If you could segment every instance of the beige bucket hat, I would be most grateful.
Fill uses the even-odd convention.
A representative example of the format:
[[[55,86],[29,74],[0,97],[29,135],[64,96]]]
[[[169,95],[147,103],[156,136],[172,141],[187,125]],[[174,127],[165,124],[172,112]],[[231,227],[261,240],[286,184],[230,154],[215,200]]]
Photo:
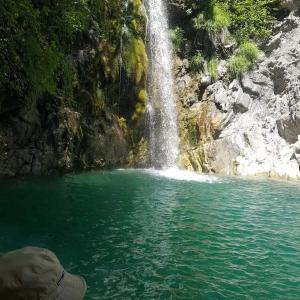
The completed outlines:
[[[55,254],[49,250],[35,247],[28,247],[13,251],[0,256],[0,300],[83,300],[86,292],[86,283],[83,278],[68,273],[64,270]]]

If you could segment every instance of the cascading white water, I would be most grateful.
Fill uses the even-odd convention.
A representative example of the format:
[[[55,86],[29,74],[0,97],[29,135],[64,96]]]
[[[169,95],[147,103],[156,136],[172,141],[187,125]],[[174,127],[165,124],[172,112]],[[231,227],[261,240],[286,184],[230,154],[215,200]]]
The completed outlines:
[[[179,141],[177,125],[177,117],[175,99],[173,88],[174,86],[172,72],[172,51],[168,34],[168,23],[166,9],[163,0],[146,0],[146,6],[148,17],[148,42],[150,65],[150,69],[148,85],[148,93],[149,99],[148,110],[150,137],[150,147],[151,163],[153,167],[161,169],[175,168],[177,159],[179,152]]]

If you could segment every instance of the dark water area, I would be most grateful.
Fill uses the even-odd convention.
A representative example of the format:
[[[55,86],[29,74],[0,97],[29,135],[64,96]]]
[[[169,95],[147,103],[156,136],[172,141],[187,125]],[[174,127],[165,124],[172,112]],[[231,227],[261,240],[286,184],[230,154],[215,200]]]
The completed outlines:
[[[300,185],[282,182],[205,177],[172,179],[150,171],[118,170],[120,171],[95,172],[46,178],[31,178],[3,181],[0,185],[0,252],[31,245],[49,248],[55,252],[67,270],[84,276],[88,284],[88,299],[300,299]]]

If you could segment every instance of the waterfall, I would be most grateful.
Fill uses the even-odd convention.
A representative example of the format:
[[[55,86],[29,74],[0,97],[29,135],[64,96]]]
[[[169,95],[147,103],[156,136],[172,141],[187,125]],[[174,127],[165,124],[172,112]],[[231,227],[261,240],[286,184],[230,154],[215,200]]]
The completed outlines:
[[[179,152],[179,141],[177,125],[177,118],[175,98],[173,89],[174,85],[172,73],[172,50],[168,33],[168,23],[166,9],[164,4],[164,0],[146,0],[146,6],[148,18],[148,24],[147,35],[149,53],[150,67],[148,86],[148,91],[149,101],[147,110],[149,123],[148,126],[150,133],[150,153],[152,166],[159,169],[176,168],[176,163]]]

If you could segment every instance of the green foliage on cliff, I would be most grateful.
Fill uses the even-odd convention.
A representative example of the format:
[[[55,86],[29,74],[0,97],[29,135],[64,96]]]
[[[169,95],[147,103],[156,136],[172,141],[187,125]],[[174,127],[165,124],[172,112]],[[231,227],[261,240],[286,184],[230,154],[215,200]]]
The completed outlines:
[[[232,23],[230,28],[238,40],[241,41],[252,39],[256,40],[268,37],[271,33],[271,25],[274,20],[272,13],[274,8],[279,7],[279,1],[275,0],[240,0],[234,1],[230,0],[226,0],[231,14]]]
[[[124,57],[124,62],[126,69],[127,74],[129,75],[132,80],[136,82],[136,84],[139,84],[144,77],[147,72],[148,66],[148,59],[146,53],[144,42],[140,38],[136,38],[132,37],[134,38],[129,39],[125,45],[125,49],[123,57]]]
[[[219,65],[219,61],[218,58],[215,57],[213,58],[209,61],[207,66],[208,68],[208,72],[212,79],[215,80],[218,78],[219,74],[218,69]]]
[[[193,26],[196,30],[203,29],[207,30],[210,33],[218,32],[224,28],[228,28],[231,22],[230,15],[228,11],[228,8],[226,4],[215,2],[217,3],[212,3],[202,12],[196,16],[193,20]]]
[[[239,76],[248,71],[253,67],[257,60],[259,55],[259,50],[257,46],[254,42],[249,42],[249,41],[241,44],[237,54],[230,59],[229,65],[229,69],[232,74],[236,76]]]
[[[229,28],[230,32],[240,41],[254,39],[254,40],[268,37],[271,32],[270,27],[274,19],[274,15],[280,4],[280,0],[209,0],[207,1],[186,1],[186,11],[188,15],[193,16],[192,20],[193,26],[196,30],[203,29],[207,30],[209,32],[216,32],[223,28]]]
[[[194,68],[197,63],[199,52],[205,60],[198,65],[207,65],[208,72],[216,79],[216,62],[214,58],[222,60],[229,60],[230,68],[231,73],[239,75],[251,69],[257,60],[258,50],[256,45],[270,36],[273,24],[280,8],[280,0],[209,0],[205,1],[181,0],[177,0],[175,5],[183,8],[184,13],[179,21],[173,19],[174,28],[176,28],[176,32],[180,32],[180,41],[185,40],[186,48],[176,47],[177,51],[181,57],[189,58],[191,69],[199,73],[206,68],[198,67]],[[240,49],[235,56],[236,49]]]
[[[0,8],[0,101],[4,98],[16,98],[25,102],[41,99],[46,96],[52,98],[59,97],[65,101],[74,103],[84,95],[90,103],[98,109],[102,107],[109,97],[111,107],[124,95],[128,98],[128,92],[120,87],[120,81],[126,81],[126,87],[130,87],[137,91],[131,101],[138,101],[138,91],[145,86],[145,81],[147,69],[147,57],[143,40],[145,32],[145,17],[141,0],[113,0],[109,1],[97,0],[43,0],[21,0],[17,1],[2,1]]]
[[[239,53],[240,55],[245,57],[251,64],[253,64],[255,63],[257,59],[259,54],[259,50],[257,46],[254,42],[249,41],[241,44],[239,51]]]
[[[1,39],[0,48],[0,63],[1,67],[0,78],[0,92],[10,92],[24,98],[33,98],[38,97],[44,93],[56,94],[61,94],[67,90],[67,86],[70,80],[68,67],[64,56],[67,50],[71,48],[77,34],[85,30],[87,23],[87,19],[84,13],[86,7],[84,2],[64,1],[58,1],[54,4],[50,1],[44,1],[42,5],[40,1],[19,0],[21,1],[4,1],[0,7],[0,35]]]
[[[183,50],[183,47],[186,40],[184,30],[178,26],[170,30],[170,38],[173,45],[173,49],[175,52],[179,52]]]
[[[203,68],[205,61],[205,60],[201,52],[200,51],[196,51],[195,55],[191,58],[190,65],[192,71],[195,72],[200,72]]]

